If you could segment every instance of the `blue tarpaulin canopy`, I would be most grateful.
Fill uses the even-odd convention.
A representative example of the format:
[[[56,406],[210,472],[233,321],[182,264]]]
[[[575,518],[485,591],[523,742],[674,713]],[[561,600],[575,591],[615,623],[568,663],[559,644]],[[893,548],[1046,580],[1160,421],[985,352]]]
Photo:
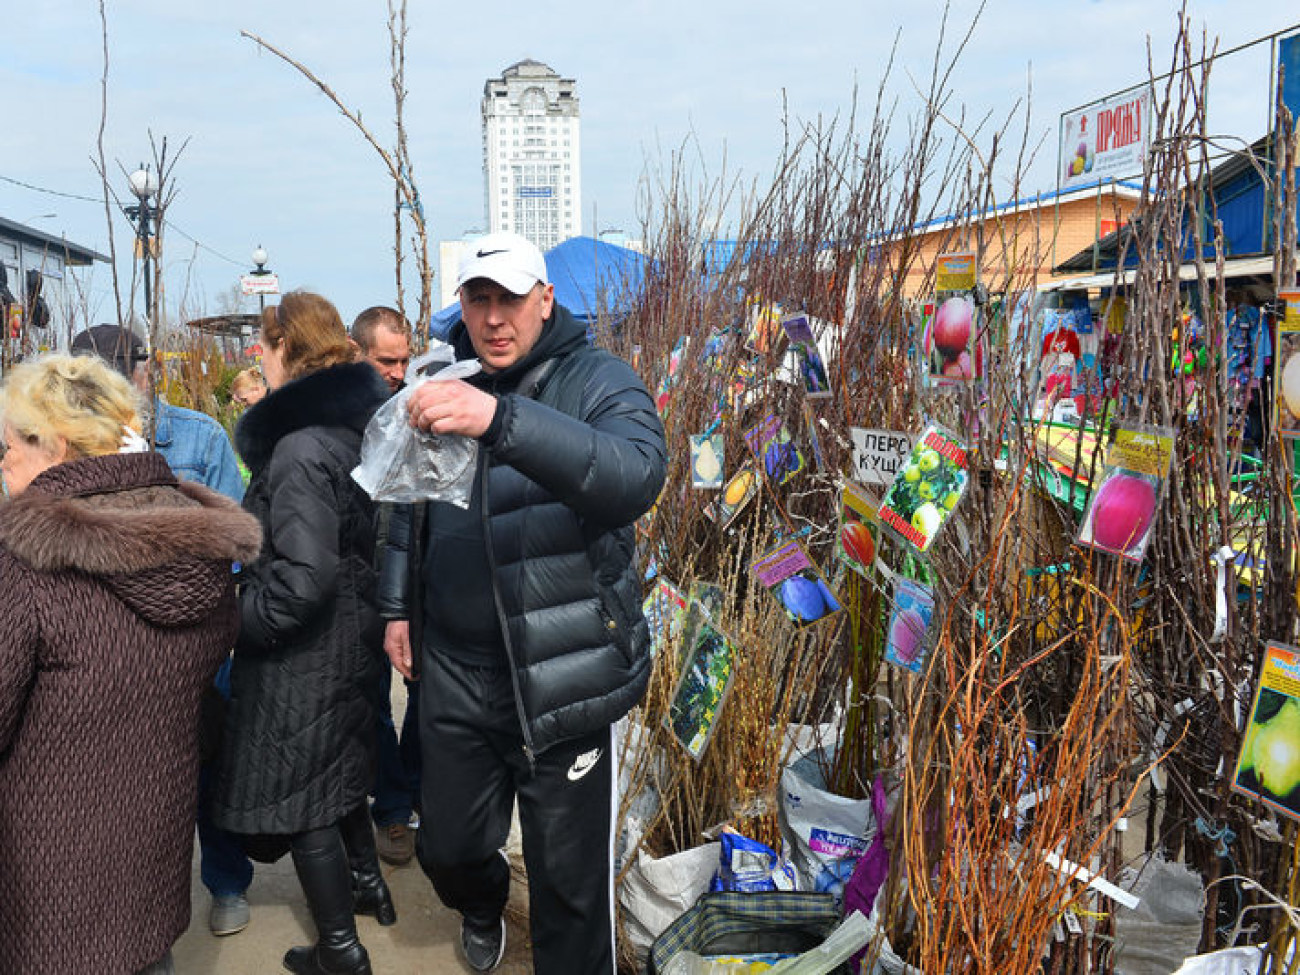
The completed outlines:
[[[627,311],[640,291],[644,280],[644,256],[636,251],[588,237],[575,237],[561,243],[545,255],[548,271],[555,288],[556,299],[577,317],[591,324],[600,312],[616,315]]]
[[[589,237],[579,236],[565,241],[545,254],[548,274],[555,287],[555,299],[576,317],[589,325],[594,323],[599,313],[609,316],[617,316],[627,311],[643,284],[645,257],[638,252]],[[434,314],[431,319],[431,335],[442,339],[461,316],[458,302]]]

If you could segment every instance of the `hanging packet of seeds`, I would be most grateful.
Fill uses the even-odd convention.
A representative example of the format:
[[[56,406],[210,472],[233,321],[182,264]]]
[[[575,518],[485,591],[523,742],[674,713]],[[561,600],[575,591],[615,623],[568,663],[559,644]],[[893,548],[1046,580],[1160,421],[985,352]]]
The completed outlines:
[[[643,602],[643,614],[646,619],[650,635],[652,657],[656,656],[663,646],[679,638],[681,634],[687,602],[685,595],[669,581],[661,577],[655,581],[652,589]]]
[[[806,626],[831,616],[843,608],[826,579],[797,540],[790,540],[782,543],[752,563],[751,569],[757,581],[773,595],[792,622],[799,626]]]
[[[933,591],[929,586],[897,575],[894,584],[893,602],[885,652],[885,660],[914,673],[922,673],[930,644],[929,633],[934,611]]]
[[[691,484],[693,488],[715,490],[722,487],[724,470],[723,461],[723,438],[720,433],[710,435],[690,435]]]
[[[878,517],[878,504],[867,490],[851,482],[842,484],[841,495],[839,529],[835,549],[835,556],[850,569],[868,578],[875,563],[879,546],[880,524]]]
[[[716,726],[732,684],[734,656],[734,645],[714,624],[707,612],[703,612],[698,626],[692,631],[683,667],[664,721],[666,727],[691,758],[698,762],[705,750]]]
[[[801,313],[786,316],[781,319],[781,326],[789,340],[789,351],[793,357],[796,374],[807,398],[827,398],[831,396],[830,384],[823,357],[820,352],[807,315]]]
[[[748,314],[749,318],[745,343],[746,348],[759,355],[768,355],[775,352],[783,334],[780,325],[783,310],[777,305],[769,305],[750,297]]]
[[[966,445],[937,424],[929,424],[917,439],[905,463],[883,499],[879,511],[879,518],[882,524],[920,552],[926,553],[964,494],[969,481],[969,457]]]
[[[1244,734],[1231,785],[1232,791],[1254,798],[1274,810],[1293,819],[1300,820],[1300,652],[1297,648],[1270,641],[1266,647],[1254,700]]]
[[[806,462],[782,418],[775,414],[770,414],[744,433],[744,439],[767,477],[777,486],[784,485],[805,468]]]
[[[1276,414],[1276,428],[1282,437],[1300,437],[1300,291],[1278,291],[1277,296],[1281,312],[1277,321],[1277,353],[1274,358],[1276,374],[1274,383]]]
[[[729,528],[732,523],[756,496],[759,488],[759,482],[752,465],[746,465],[729,479],[717,500],[705,508],[705,513],[724,529]]]
[[[820,436],[817,429],[818,419],[809,401],[805,400],[800,407],[803,416],[808,443],[811,449],[813,460],[817,468],[823,471],[828,469],[822,448]]]
[[[656,406],[661,415],[666,411],[671,397],[671,392],[675,384],[685,354],[689,346],[690,336],[682,335],[678,340],[670,353],[665,373],[661,381],[656,394]]]
[[[1113,441],[1107,451],[1105,466],[1090,499],[1077,540],[1078,544],[1119,555],[1129,562],[1140,562],[1150,539],[1159,504],[1173,456],[1174,434],[1171,428],[1135,425],[1125,428],[1115,428]]]

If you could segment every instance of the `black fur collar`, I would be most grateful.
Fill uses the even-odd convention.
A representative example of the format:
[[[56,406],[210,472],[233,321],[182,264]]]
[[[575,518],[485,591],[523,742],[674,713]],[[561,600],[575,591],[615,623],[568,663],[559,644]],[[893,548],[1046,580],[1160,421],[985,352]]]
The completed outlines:
[[[276,443],[286,435],[309,426],[341,426],[363,431],[373,412],[390,396],[390,391],[375,369],[365,361],[335,366],[300,377],[269,393],[243,415],[235,430],[236,447],[250,470],[257,471],[269,460]]]

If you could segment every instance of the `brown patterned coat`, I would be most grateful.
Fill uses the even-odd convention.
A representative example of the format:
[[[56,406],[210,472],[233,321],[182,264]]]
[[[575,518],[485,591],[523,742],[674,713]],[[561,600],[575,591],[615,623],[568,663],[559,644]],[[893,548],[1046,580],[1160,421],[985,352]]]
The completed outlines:
[[[261,539],[260,527],[234,503],[198,485],[177,482],[160,454],[142,453],[83,459],[55,466],[36,478],[23,494],[0,506],[0,969],[24,975],[83,972],[105,975],[136,972],[162,957],[188,924],[191,855],[197,791],[199,697],[234,639],[237,620],[230,562],[255,558]]]

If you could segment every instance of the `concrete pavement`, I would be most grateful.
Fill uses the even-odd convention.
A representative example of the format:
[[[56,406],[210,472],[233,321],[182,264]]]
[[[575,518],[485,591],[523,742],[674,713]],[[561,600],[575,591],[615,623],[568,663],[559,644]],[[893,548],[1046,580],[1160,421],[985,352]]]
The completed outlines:
[[[199,878],[196,852],[192,884],[192,919],[189,929],[172,950],[178,975],[266,975],[283,971],[281,960],[288,947],[312,943],[315,935],[310,916],[288,855],[274,865],[256,865],[254,880],[248,894],[251,907],[251,924],[239,934],[217,938],[210,934],[207,923],[210,899]],[[455,975],[471,971],[459,957],[459,915],[442,907],[415,859],[402,867],[383,866],[398,911],[398,924],[382,928],[370,917],[358,918],[358,932],[370,955],[374,975]],[[527,975],[532,971],[527,936],[522,878],[516,873],[507,915],[507,952],[499,971],[503,975]]]
[[[209,933],[208,920],[211,899],[200,880],[196,837],[191,890],[191,925],[172,950],[178,975],[270,975],[284,971],[281,958],[290,947],[314,943],[315,931],[289,855],[272,865],[255,864],[254,878],[248,893],[251,909],[251,923],[241,933],[218,938]],[[371,917],[358,917],[358,932],[369,953],[374,975],[455,975],[471,971],[459,954],[460,917],[442,906],[416,859],[400,867],[381,864],[398,913],[397,925],[382,927]],[[506,845],[513,873],[510,903],[507,907],[507,950],[498,971],[502,975],[530,975],[532,968],[527,929],[527,892],[517,820]],[[406,693],[403,680],[392,680],[391,709],[399,729],[406,709]]]

